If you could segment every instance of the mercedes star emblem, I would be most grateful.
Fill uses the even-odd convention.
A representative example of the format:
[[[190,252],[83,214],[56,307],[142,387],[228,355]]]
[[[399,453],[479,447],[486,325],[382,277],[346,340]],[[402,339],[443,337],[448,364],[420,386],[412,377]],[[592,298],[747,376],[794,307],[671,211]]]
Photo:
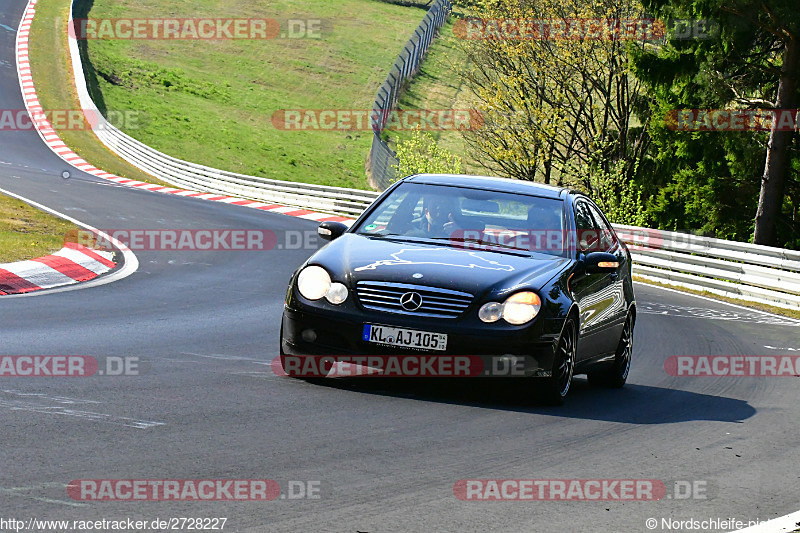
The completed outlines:
[[[415,311],[421,307],[422,303],[422,298],[419,293],[413,292],[409,292],[402,295],[400,299],[400,303],[403,309],[407,311]]]

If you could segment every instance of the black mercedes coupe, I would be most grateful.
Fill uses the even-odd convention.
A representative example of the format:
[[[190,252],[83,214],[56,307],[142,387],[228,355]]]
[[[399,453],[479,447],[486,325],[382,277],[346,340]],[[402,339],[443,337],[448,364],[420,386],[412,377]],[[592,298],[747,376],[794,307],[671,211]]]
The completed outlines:
[[[378,356],[475,357],[513,361],[521,379],[529,379],[531,393],[552,404],[561,404],[569,392],[574,375],[586,373],[591,384],[622,388],[630,370],[636,312],[629,251],[596,205],[586,196],[576,191],[517,180],[474,176],[421,174],[401,179],[384,192],[350,227],[333,221],[320,224],[318,234],[331,242],[314,254],[293,274],[287,291],[281,328],[280,350],[283,367],[287,368],[287,358],[313,356],[377,356],[362,361],[379,361]]]

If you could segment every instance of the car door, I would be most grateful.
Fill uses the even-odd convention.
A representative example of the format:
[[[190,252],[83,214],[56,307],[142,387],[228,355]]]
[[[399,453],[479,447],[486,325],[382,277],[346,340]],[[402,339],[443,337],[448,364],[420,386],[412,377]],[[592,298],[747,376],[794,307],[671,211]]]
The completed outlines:
[[[609,344],[611,351],[615,351],[619,342],[627,313],[627,309],[624,286],[625,278],[629,267],[627,263],[629,259],[626,250],[619,242],[615,233],[606,219],[602,214],[597,206],[591,202],[587,201],[589,208],[600,234],[601,251],[612,253],[617,257],[618,266],[616,271],[610,273],[611,282],[608,303],[606,310],[608,317],[604,322]]]
[[[594,356],[613,352],[620,337],[614,338],[613,330],[617,316],[616,308],[621,297],[624,306],[622,287],[618,271],[610,272],[593,273],[579,272],[571,279],[570,286],[580,311],[580,338],[577,359],[583,360]],[[576,253],[579,259],[589,253],[599,251],[608,251],[613,252],[618,243],[610,241],[609,235],[595,219],[591,204],[585,199],[579,197],[574,204],[574,216],[576,232]]]

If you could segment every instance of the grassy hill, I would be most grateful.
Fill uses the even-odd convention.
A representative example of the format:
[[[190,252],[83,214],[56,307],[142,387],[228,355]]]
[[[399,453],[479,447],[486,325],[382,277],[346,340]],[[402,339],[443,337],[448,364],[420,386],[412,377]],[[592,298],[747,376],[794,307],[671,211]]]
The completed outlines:
[[[88,40],[88,54],[97,75],[90,81],[96,102],[107,110],[133,110],[141,113],[139,128],[121,128],[143,142],[170,155],[217,168],[269,178],[367,189],[364,166],[371,140],[370,131],[283,131],[273,126],[271,119],[274,112],[285,109],[370,109],[377,90],[401,49],[425,14],[425,9],[373,0],[155,0],[145,3],[135,0],[96,0],[87,16],[94,19],[141,18],[265,18],[321,21],[321,38],[278,38],[270,40]]]

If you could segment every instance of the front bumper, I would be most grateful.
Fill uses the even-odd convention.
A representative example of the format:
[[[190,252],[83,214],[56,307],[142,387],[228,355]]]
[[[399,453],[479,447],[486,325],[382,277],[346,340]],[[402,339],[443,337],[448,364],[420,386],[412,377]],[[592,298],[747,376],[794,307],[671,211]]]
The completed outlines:
[[[510,360],[518,361],[515,375],[547,377],[551,373],[557,340],[564,320],[538,318],[524,327],[509,325],[505,323],[485,324],[474,318],[464,317],[457,319],[434,319],[397,314],[363,310],[351,301],[349,306],[337,308],[325,303],[318,307],[302,304],[295,298],[296,307],[285,305],[282,322],[281,354],[295,356],[344,356],[348,355],[365,356],[413,355],[436,356],[478,356],[489,365],[498,365],[502,368]],[[448,334],[447,349],[442,351],[415,349],[377,344],[363,339],[364,324],[371,324]]]

